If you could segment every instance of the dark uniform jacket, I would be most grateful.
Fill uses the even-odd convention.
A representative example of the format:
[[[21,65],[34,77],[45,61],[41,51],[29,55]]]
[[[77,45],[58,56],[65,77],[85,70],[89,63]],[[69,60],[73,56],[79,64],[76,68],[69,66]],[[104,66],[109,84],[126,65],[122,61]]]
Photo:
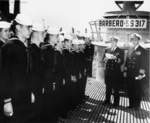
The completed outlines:
[[[86,59],[86,60],[91,61],[93,60],[94,50],[94,46],[91,44],[87,44],[85,48],[84,52]]]
[[[5,43],[4,42],[0,40],[0,47],[3,47],[1,46]]]
[[[78,54],[77,59],[78,57],[78,62],[79,72],[78,70],[79,74],[83,75],[81,77],[85,76],[86,74],[86,66],[87,58],[84,51],[80,51]],[[90,67],[90,66],[89,65],[89,67]],[[80,78],[80,77],[79,77],[79,78]]]
[[[64,77],[65,76],[64,73],[65,75],[64,71],[65,72],[64,68],[63,59],[63,52],[62,52],[55,50],[54,53],[54,60],[53,71],[57,78],[58,76],[57,75]]]
[[[123,62],[124,53],[123,52],[120,48],[117,47],[115,50],[116,51],[112,51],[109,49],[108,48],[105,52],[104,57],[105,59],[105,54],[108,53],[112,54],[118,58],[114,59],[109,59],[106,61],[105,72],[105,83],[108,83],[113,85],[114,86],[119,86],[121,81],[122,81],[121,66]]]
[[[126,62],[127,72],[127,80],[128,92],[130,96],[134,99],[135,97],[140,99],[142,97],[140,96],[147,95],[149,93],[149,89],[148,85],[149,79],[148,68],[149,70],[148,63],[149,65],[148,60],[148,53],[145,49],[140,46],[138,46],[138,48],[132,52],[132,53],[128,55]],[[141,70],[145,72],[146,77],[145,77],[140,80],[136,79],[139,75],[143,75],[143,72],[142,74]]]
[[[140,71],[142,68],[145,72],[145,73],[147,76],[148,77],[147,71],[148,73],[147,60],[148,62],[147,57],[147,53],[145,49],[140,46],[138,46],[138,48],[131,53],[127,58],[126,64],[127,68],[127,76],[130,78],[134,78],[138,76],[139,74],[140,76]]]
[[[71,67],[72,63],[71,65],[71,54],[68,49],[64,49],[63,52],[63,64],[65,69],[65,73],[67,76],[71,75],[71,69],[72,71]]]
[[[43,71],[42,66],[43,68],[42,64],[43,66],[41,58],[41,49],[35,44],[33,43],[29,45],[29,53],[30,59],[29,57],[30,62],[29,60],[30,67],[29,74],[31,86],[34,91],[37,89],[42,88],[43,84],[42,82],[43,76]]]
[[[2,48],[2,69],[4,78],[3,85],[4,93],[6,98],[16,96],[14,95],[22,91],[26,91],[29,90],[29,83],[27,75],[28,75],[28,64],[27,53],[27,49],[23,43],[16,37],[14,37],[8,41]]]
[[[78,56],[77,58],[78,54],[77,56],[78,53],[76,51],[72,51],[71,54],[71,63],[72,75],[77,77],[78,75],[78,68],[79,70],[78,65]]]
[[[120,66],[123,62],[123,56],[124,58],[123,54],[124,55],[122,50],[121,49],[117,47],[115,50],[116,51],[110,51],[112,50],[108,49],[104,52],[106,53],[104,54],[109,53],[117,57],[116,59],[108,59],[108,61],[106,63],[106,72],[112,72],[116,71],[117,73],[117,70],[120,70]],[[104,57],[106,57],[105,54]]]
[[[0,94],[3,94],[2,93],[3,87],[3,83],[2,80],[3,82],[2,69],[2,61],[1,48],[4,44],[4,42],[0,41]],[[3,95],[1,95],[1,96],[2,96]]]
[[[54,48],[48,43],[46,44],[44,44],[41,48],[41,58],[42,62],[43,66],[42,64],[43,68],[43,72],[45,80],[45,82],[47,82],[51,80],[52,82],[53,72],[52,74],[54,63]]]
[[[0,72],[1,72],[1,68],[2,64],[1,62],[2,62],[1,49],[1,48],[4,44],[4,42],[0,40]],[[1,74],[0,73],[0,78],[1,78]],[[1,81],[1,80],[0,79],[0,81]]]

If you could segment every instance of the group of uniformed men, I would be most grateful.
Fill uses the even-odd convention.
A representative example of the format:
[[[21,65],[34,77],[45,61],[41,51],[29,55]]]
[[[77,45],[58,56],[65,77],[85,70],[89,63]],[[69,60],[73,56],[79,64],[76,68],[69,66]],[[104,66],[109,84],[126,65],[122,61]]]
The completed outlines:
[[[114,36],[115,37],[111,37],[111,46],[105,50],[103,61],[104,61],[106,65],[105,68],[105,75],[106,93],[106,97],[104,103],[105,104],[110,104],[112,103],[115,107],[120,105],[119,100],[120,92],[123,91],[127,92],[127,94],[129,98],[129,109],[139,109],[142,98],[143,95],[144,97],[144,91],[146,83],[148,83],[149,77],[148,68],[148,51],[141,46],[140,43],[141,37],[138,33],[134,33],[130,35],[130,41],[128,45],[128,47],[125,51],[121,49],[117,46],[118,38]],[[123,80],[124,81],[125,81],[126,88],[122,88],[124,84]],[[113,94],[114,96],[114,100],[112,101],[111,95]]]
[[[67,110],[68,111],[75,108],[77,105],[81,104],[85,97],[84,95],[87,76],[91,76],[91,68],[94,49],[87,37],[77,35],[64,33],[63,31],[59,32],[51,28],[46,31],[41,24],[32,24],[31,20],[26,16],[19,13],[11,24],[4,21],[0,21],[0,120],[4,121],[22,123],[28,119],[31,115],[31,111],[41,120],[56,120],[58,116],[66,117]],[[122,76],[126,77],[127,85],[127,91],[129,98],[129,108],[139,108],[142,96],[142,87],[143,81],[148,81],[147,51],[138,44],[141,39],[141,36],[135,33],[130,36],[130,47],[127,54],[125,56],[123,51],[117,46],[118,38],[114,37],[111,38],[111,48],[106,49],[103,60],[106,64],[105,69],[106,96],[104,104],[111,104],[111,94],[114,94],[113,106],[119,106],[119,96],[120,86],[122,83]]]
[[[93,48],[90,43],[89,39],[83,36],[76,35],[75,39],[71,34],[67,34],[63,32],[59,32],[55,29],[51,28],[45,31],[42,25],[36,23],[32,25],[31,20],[27,16],[19,13],[11,24],[5,21],[0,21],[0,119],[3,123],[5,122],[22,123],[27,122],[29,123],[28,118],[35,114],[37,119],[40,121],[54,121],[60,116],[65,117],[68,111],[74,109],[78,105],[82,103],[86,97],[84,93],[85,89],[87,76],[91,71],[88,66],[92,64],[92,56]]]

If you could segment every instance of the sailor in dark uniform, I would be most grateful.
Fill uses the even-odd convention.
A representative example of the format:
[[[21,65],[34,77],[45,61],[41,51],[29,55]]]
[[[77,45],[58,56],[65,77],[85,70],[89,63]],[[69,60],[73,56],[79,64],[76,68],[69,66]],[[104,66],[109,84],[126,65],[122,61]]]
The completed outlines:
[[[129,108],[140,108],[140,104],[142,96],[142,85],[144,80],[148,80],[148,76],[147,71],[148,73],[147,66],[147,60],[146,62],[147,56],[147,52],[144,48],[139,45],[139,41],[141,40],[141,36],[138,34],[135,33],[131,35],[130,39],[131,45],[131,49],[129,49],[128,56],[126,61],[127,73],[127,84],[129,100]]]
[[[9,113],[11,117],[13,115],[15,122],[23,122],[25,119],[26,121],[27,116],[29,113],[28,111],[31,99],[30,93],[30,84],[28,80],[28,72],[29,68],[28,59],[27,40],[30,36],[32,30],[31,29],[31,25],[32,25],[31,21],[27,16],[22,14],[18,14],[15,19],[12,25],[12,28],[14,32],[15,36],[10,39],[2,48],[2,68],[4,79],[5,98],[4,103],[5,101],[4,109],[5,111],[4,112],[8,114]],[[11,106],[11,110],[10,108]]]
[[[43,102],[43,120],[46,121],[52,121],[57,119],[57,111],[56,109],[58,108],[56,102],[56,86],[54,66],[55,50],[55,45],[57,44],[58,36],[58,31],[56,29],[50,28],[49,30],[48,28],[47,34],[45,38],[45,40],[43,44],[42,42],[41,49],[41,57],[43,66],[43,70],[44,80],[43,79],[44,85],[44,92],[43,97],[44,95]]]
[[[78,40],[79,39],[75,39],[72,41],[72,45],[71,58],[71,70],[72,68],[71,75],[71,86],[72,90],[71,88],[72,100],[72,109],[76,108],[76,105],[77,107],[79,100],[78,102],[79,92],[79,87],[78,89],[79,85],[79,68],[80,70],[79,66],[78,62],[79,63],[78,55],[79,55]]]
[[[86,39],[85,44],[86,42],[85,46],[86,44],[85,51],[84,49],[86,60],[86,64],[87,76],[92,77],[92,65],[93,59],[94,49],[94,45],[91,44],[91,40],[90,39]]]
[[[86,62],[85,47],[85,41],[80,39],[79,41],[78,48],[77,59],[78,57],[78,61],[77,65],[78,63],[78,69],[79,67],[78,72],[78,87],[79,91],[78,89],[79,93],[79,103],[81,103],[85,101],[85,91],[87,79],[86,68]]]
[[[63,87],[64,89],[63,88],[64,93],[63,91],[64,95],[64,109],[65,107],[64,112],[64,114],[67,114],[67,110],[68,112],[71,108],[71,99],[72,97],[70,91],[71,93],[71,70],[72,72],[71,65],[71,61],[70,63],[71,59],[71,45],[72,39],[71,35],[69,35],[65,33],[64,35],[63,48],[63,58],[64,74],[64,82],[65,82]]]
[[[90,97],[86,95],[85,96],[85,91],[87,79],[87,77],[92,77],[92,67],[93,57],[94,51],[94,47],[91,43],[91,40],[87,37],[82,38],[84,39],[85,45],[84,43],[84,48],[82,54],[83,52],[82,57],[83,55],[82,60],[82,64],[85,64],[83,65],[82,65],[83,71],[82,69],[83,73],[82,71],[83,74],[84,72],[83,77],[84,82],[82,83],[84,83],[83,86],[84,84],[83,89],[83,94],[82,92],[83,101],[87,99],[88,98]]]
[[[53,70],[54,74],[54,78],[56,85],[56,101],[57,109],[56,107],[59,116],[64,117],[66,117],[65,100],[65,94],[64,92],[66,84],[65,79],[65,70],[63,62],[63,45],[64,45],[62,36],[59,35],[58,38],[57,45],[56,43],[54,54],[54,65]]]
[[[72,108],[71,104],[72,106],[72,97],[73,99],[72,95],[71,91],[72,92],[71,86],[72,87],[71,79],[72,69],[72,39],[71,35],[65,34],[64,37],[64,41],[63,56],[63,61],[65,73],[65,91],[66,101],[65,99],[66,103],[65,105],[66,107],[66,111],[68,111]]]
[[[3,92],[6,91],[2,89],[4,89],[3,86],[3,81],[2,83],[3,79],[2,76],[3,78],[1,71],[2,73],[1,69],[2,71],[2,65],[1,61],[2,63],[1,51],[1,47],[8,41],[9,37],[10,32],[9,34],[10,23],[9,23],[5,21],[0,21],[0,97],[1,95],[0,99],[0,122],[2,122],[1,119],[5,118],[4,117],[3,106],[4,105],[3,98]]]
[[[118,38],[114,37],[112,37],[111,40],[111,48],[107,49],[106,50],[104,55],[104,59],[103,59],[106,64],[105,73],[105,78],[106,90],[105,94],[106,92],[106,97],[104,103],[105,104],[110,104],[111,102],[111,96],[113,90],[114,92],[114,104],[112,105],[117,106],[119,106],[119,85],[121,85],[121,76],[122,78],[121,71],[121,66],[123,62],[123,51],[118,47],[117,46]]]
[[[38,119],[42,112],[41,113],[42,107],[42,91],[44,87],[43,69],[41,57],[41,50],[39,46],[41,42],[43,42],[45,37],[44,36],[45,29],[44,28],[42,24],[38,23],[34,23],[32,28],[33,32],[32,30],[30,41],[28,45],[29,50],[30,62],[30,68],[29,73],[30,71],[29,77],[31,85],[32,92],[31,95],[31,101],[33,105],[34,114],[40,115],[36,117]]]

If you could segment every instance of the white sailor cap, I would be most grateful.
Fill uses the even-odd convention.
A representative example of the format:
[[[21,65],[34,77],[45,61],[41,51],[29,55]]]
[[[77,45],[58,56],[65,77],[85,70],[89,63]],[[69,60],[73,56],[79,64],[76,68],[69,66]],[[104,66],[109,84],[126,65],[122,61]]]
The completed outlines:
[[[85,41],[81,39],[79,40],[79,44],[85,44]]]
[[[0,21],[0,28],[7,28],[5,29],[10,28],[11,25],[12,24],[6,21]]]
[[[92,35],[90,33],[84,33],[84,37],[88,38]]]
[[[81,44],[85,44],[85,42],[83,40],[73,39],[72,44],[80,45]]]
[[[16,22],[22,25],[28,26],[32,26],[32,21],[27,15],[23,14],[17,14],[16,18],[15,19]]]
[[[65,34],[67,33],[68,34],[73,34],[75,29],[73,27],[69,28],[71,27],[67,27],[65,28],[61,28],[63,29],[59,32]]]
[[[110,37],[110,39],[111,43],[113,41],[118,42],[119,40],[120,39],[116,36],[114,36]]]
[[[69,34],[65,34],[64,37],[64,39],[71,40],[73,40],[73,37]]]
[[[83,33],[79,31],[77,31],[77,36],[81,37],[85,37],[84,33]]]
[[[78,39],[73,39],[72,42],[72,44],[74,44],[78,45],[79,43]]]
[[[130,39],[137,38],[139,40],[143,39],[142,38],[142,36],[137,33],[134,33],[130,35]]]
[[[56,28],[52,28],[50,27],[47,32],[50,34],[55,35],[59,34],[59,32]]]
[[[63,35],[59,35],[59,40],[60,42],[64,41],[64,36]]]
[[[33,25],[32,30],[41,32],[45,31],[44,26],[40,23],[33,23]]]

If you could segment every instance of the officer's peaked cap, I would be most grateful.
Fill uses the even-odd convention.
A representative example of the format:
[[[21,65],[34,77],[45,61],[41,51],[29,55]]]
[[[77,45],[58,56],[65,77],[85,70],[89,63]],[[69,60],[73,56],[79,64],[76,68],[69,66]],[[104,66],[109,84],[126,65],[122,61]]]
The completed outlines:
[[[133,33],[132,35],[131,33],[131,40],[133,38],[137,38],[139,40],[143,39],[142,38],[142,36],[137,33]]]

